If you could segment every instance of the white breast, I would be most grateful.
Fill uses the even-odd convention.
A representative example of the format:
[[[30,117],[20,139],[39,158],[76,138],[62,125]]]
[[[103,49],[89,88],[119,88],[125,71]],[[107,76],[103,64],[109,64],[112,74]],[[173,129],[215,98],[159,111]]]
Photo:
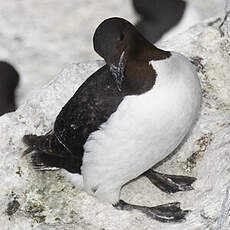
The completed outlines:
[[[119,194],[121,186],[144,172],[164,158],[176,148],[188,132],[197,116],[200,107],[201,93],[200,84],[196,73],[189,61],[183,56],[173,52],[169,59],[158,61],[151,61],[150,63],[157,72],[156,82],[153,89],[144,94],[137,96],[127,96],[119,106],[116,112],[112,114],[108,121],[101,126],[99,130],[90,135],[84,147],[85,151],[83,160],[82,171],[84,187],[89,193],[93,194],[97,197],[112,203],[116,203],[119,199]]]

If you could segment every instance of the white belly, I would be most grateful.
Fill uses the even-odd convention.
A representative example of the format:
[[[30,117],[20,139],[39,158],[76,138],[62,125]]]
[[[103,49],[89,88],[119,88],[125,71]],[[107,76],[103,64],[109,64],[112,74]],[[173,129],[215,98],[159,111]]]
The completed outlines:
[[[101,126],[99,130],[90,135],[84,147],[85,149],[82,168],[83,181],[85,189],[99,198],[115,204],[119,199],[119,194],[121,186],[144,172],[163,159],[175,149],[188,132],[197,116],[200,105],[200,85],[197,76],[190,63],[181,55],[174,53],[166,63],[161,61],[151,62],[158,75],[153,89],[144,94],[137,96],[127,96],[119,106],[116,112],[112,114],[108,121]],[[165,64],[167,68],[162,68]],[[174,67],[177,62],[177,68]]]

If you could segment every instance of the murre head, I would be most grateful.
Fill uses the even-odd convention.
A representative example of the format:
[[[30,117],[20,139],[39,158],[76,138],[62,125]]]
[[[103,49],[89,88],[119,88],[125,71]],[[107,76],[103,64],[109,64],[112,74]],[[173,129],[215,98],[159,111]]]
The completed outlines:
[[[0,115],[4,114],[5,113],[13,111],[16,109],[15,100],[15,88],[17,87],[19,80],[19,75],[15,69],[12,65],[4,61],[0,61]]]
[[[0,61],[0,81],[1,81],[0,85],[4,85],[7,89],[12,90],[13,90],[17,87],[19,80],[19,75],[18,73],[13,66],[9,63],[4,61]]]
[[[142,36],[136,29],[133,25],[126,20],[121,18],[114,17],[105,20],[98,26],[95,32],[93,39],[94,49],[100,56],[104,58],[107,64],[112,64],[118,66],[123,51],[125,55],[125,59],[129,58],[134,54],[132,51],[138,50],[138,42],[143,42],[146,40]],[[132,48],[135,47],[135,49]]]
[[[186,9],[187,2],[183,0],[132,0],[135,11],[139,14],[140,18],[136,24],[137,29],[143,34],[143,36],[153,43],[158,42],[165,33],[177,25],[182,19]]]
[[[163,59],[168,57],[169,53],[157,48],[151,43],[145,39],[131,23],[124,19],[115,17],[104,20],[98,27],[95,32],[93,39],[93,43],[95,51],[102,57],[103,57],[110,69],[110,71],[114,78],[117,85],[118,90],[121,91],[121,85],[125,76],[125,70],[128,64],[134,61],[140,62],[143,64],[149,65],[149,61],[154,60],[158,60]]]

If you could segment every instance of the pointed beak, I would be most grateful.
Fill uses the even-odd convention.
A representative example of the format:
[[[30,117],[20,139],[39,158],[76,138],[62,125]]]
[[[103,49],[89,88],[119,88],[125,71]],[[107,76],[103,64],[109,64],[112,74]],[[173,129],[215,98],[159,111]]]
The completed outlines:
[[[119,61],[118,66],[116,66],[113,64],[109,64],[110,70],[111,73],[116,84],[118,90],[121,91],[122,91],[122,84],[124,77],[125,64],[126,64],[125,56],[125,52],[123,51],[120,57]]]

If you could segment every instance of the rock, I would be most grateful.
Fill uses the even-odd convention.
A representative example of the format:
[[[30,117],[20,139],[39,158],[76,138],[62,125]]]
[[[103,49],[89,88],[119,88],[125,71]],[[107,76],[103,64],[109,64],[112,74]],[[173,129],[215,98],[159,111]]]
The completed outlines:
[[[100,230],[104,229],[109,230],[117,229],[122,230],[148,229],[177,230],[213,229],[219,226],[218,230],[229,229],[221,227],[229,224],[229,207],[228,194],[230,165],[230,80],[229,76],[230,68],[229,58],[230,48],[230,43],[227,31],[228,21],[219,18],[194,27],[177,37],[163,44],[164,48],[180,52],[187,56],[196,66],[202,84],[203,98],[201,114],[195,126],[181,146],[168,159],[158,166],[157,170],[168,173],[193,176],[198,179],[194,184],[194,190],[170,195],[163,193],[156,188],[145,178],[140,178],[124,186],[121,192],[121,198],[132,203],[147,205],[156,205],[164,203],[177,201],[181,202],[182,208],[192,210],[185,221],[178,224],[164,224],[150,219],[143,214],[137,211],[128,212],[115,210],[110,204],[100,202],[74,186],[62,176],[62,171],[42,172],[36,172],[31,166],[29,161],[30,157],[21,158],[22,152],[26,149],[21,140],[24,135],[29,133],[40,134],[45,133],[51,129],[56,116],[62,107],[86,78],[104,63],[101,61],[78,64],[73,64],[64,69],[55,79],[41,89],[33,92],[23,105],[16,112],[3,115],[0,119],[0,131],[2,135],[0,141],[0,214],[1,229],[34,229],[38,230],[79,229]],[[13,211],[9,214],[8,209],[11,205]],[[223,21],[223,26],[219,28]]]
[[[217,226],[217,230],[228,230],[230,226],[230,220],[229,216],[230,212],[230,198],[229,194],[230,190],[230,185],[227,189],[225,197],[222,204],[221,215],[219,219],[218,218]]]

